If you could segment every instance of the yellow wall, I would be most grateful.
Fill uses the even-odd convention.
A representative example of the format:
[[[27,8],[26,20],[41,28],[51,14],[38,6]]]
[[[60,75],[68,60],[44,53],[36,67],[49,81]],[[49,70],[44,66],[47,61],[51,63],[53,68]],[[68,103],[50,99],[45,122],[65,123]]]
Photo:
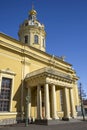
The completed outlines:
[[[13,95],[12,106],[11,112],[20,112],[21,108],[24,112],[25,108],[24,107],[25,103],[26,89],[24,88],[22,88],[22,79],[23,81],[25,77],[27,73],[28,73],[41,68],[47,65],[45,65],[45,64],[38,61],[38,59],[36,62],[36,59],[30,57],[26,57],[22,54],[14,51],[13,49],[13,51],[7,48],[1,46],[0,49],[0,70],[4,70],[8,69],[16,74],[14,77],[14,85],[12,86],[13,88],[12,87],[13,91]],[[4,39],[2,38],[1,40],[6,43],[6,42],[11,44],[12,45],[16,45],[21,48],[23,48],[18,44],[17,44],[12,41],[7,40],[9,39]],[[36,116],[35,109],[36,109],[35,106],[32,106],[32,116]],[[22,91],[23,97],[23,103],[24,101],[22,108],[21,107],[21,89],[23,92]],[[4,118],[8,118],[8,114],[6,117],[6,115],[4,116],[0,116],[0,117],[4,119]],[[14,115],[10,115],[9,117],[13,117],[12,116],[14,117]]]
[[[21,43],[6,36],[2,36],[1,38],[0,36],[0,70],[7,70],[5,69],[9,68],[9,70],[15,73],[14,79],[14,83],[12,87],[13,91],[12,100],[12,107],[11,112],[19,112],[20,112],[22,108],[23,112],[25,109],[24,107],[26,103],[25,104],[26,91],[27,93],[26,87],[23,81],[27,73],[34,71],[47,66],[54,65],[49,62],[51,62],[53,57],[48,54],[45,53],[31,47],[25,46]],[[70,75],[70,76],[74,73],[72,69],[71,70],[71,65],[70,65],[67,63],[62,61],[55,58],[55,69],[59,71]],[[56,89],[57,107],[57,111],[60,112],[61,112],[60,99],[60,93],[58,89],[61,87],[57,87]],[[37,116],[36,107],[36,101],[34,95],[33,96],[32,101],[33,105],[30,107],[32,107],[32,111],[31,112],[32,117],[36,117]],[[74,97],[75,105],[78,105],[78,95],[77,85],[75,84],[73,84],[74,91],[73,93]],[[0,118],[6,118],[9,116],[7,115],[3,116],[1,115],[0,114]],[[11,118],[17,115],[16,114],[16,113],[13,115],[9,115]],[[21,104],[21,100],[23,97],[23,104]],[[67,96],[69,97],[69,91]],[[70,103],[69,99],[68,97],[68,102]],[[69,112],[70,110],[70,106],[68,106],[69,108]],[[2,43],[3,41],[3,45]],[[36,94],[35,92],[34,94]],[[22,93],[22,97],[21,95]]]

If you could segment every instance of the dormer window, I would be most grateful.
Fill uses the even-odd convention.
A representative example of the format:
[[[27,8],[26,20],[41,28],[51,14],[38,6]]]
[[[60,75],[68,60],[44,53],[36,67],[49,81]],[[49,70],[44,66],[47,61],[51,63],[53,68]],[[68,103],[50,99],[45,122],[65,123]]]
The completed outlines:
[[[38,35],[34,35],[34,43],[38,44]]]
[[[25,41],[23,42],[28,43],[28,35],[25,35],[25,40],[24,38]]]
[[[26,21],[25,26],[28,26],[28,22],[27,23]]]

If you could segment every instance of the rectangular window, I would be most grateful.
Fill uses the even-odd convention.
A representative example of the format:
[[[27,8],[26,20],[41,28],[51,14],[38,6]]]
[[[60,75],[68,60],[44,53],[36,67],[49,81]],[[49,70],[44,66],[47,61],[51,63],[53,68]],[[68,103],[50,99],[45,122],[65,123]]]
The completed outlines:
[[[1,88],[0,97],[0,111],[5,112],[5,111],[9,111],[10,107],[10,103],[11,89],[12,83],[12,79],[7,78],[3,77],[2,80]]]

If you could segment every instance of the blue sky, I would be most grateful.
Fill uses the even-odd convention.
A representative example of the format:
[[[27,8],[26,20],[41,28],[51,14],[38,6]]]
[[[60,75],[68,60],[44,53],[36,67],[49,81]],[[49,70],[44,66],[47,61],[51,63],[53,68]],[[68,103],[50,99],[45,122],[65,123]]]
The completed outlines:
[[[87,95],[87,57],[86,59],[87,53],[87,0],[0,0],[0,31],[14,38],[18,39],[17,33],[18,33],[19,26],[28,16],[28,11],[31,10],[32,4],[33,1],[35,8],[36,12],[37,10],[38,16],[37,14],[38,20],[42,23],[44,23],[47,35],[46,40],[46,49],[48,53],[53,54],[57,56],[62,56],[62,55],[66,57],[65,60],[73,65],[73,67],[76,71],[78,76],[80,77],[79,82],[81,82],[84,90],[86,90],[85,91]]]

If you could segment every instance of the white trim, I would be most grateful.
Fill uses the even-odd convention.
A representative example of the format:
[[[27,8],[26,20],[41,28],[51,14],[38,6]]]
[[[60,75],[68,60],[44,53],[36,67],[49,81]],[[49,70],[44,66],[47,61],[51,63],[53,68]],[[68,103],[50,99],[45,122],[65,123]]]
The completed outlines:
[[[6,74],[9,75],[14,75],[15,77],[16,74],[8,68],[5,70],[0,70],[0,73],[2,73],[6,75]]]
[[[12,79],[12,84],[11,89],[10,92],[11,90],[10,101],[10,105],[9,110],[11,113],[12,109],[12,101],[13,97],[14,83],[14,77],[16,74],[12,71],[9,69],[5,69],[7,70],[0,70],[0,81],[1,79],[0,86],[0,93],[1,91],[1,87],[2,79],[3,77]]]
[[[0,112],[0,116],[9,115],[17,115],[17,112]]]

